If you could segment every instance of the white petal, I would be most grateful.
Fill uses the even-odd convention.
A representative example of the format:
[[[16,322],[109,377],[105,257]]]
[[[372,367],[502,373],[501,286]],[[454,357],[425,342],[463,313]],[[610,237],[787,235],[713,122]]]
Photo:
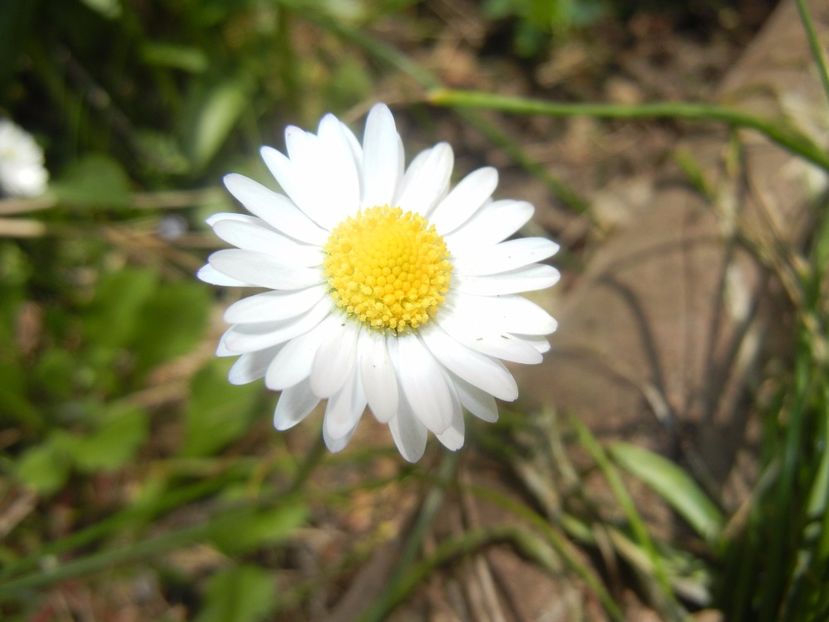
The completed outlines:
[[[363,143],[362,189],[363,193],[361,205],[365,207],[391,205],[398,185],[402,165],[400,149],[401,141],[396,129],[392,113],[385,104],[377,104],[370,111],[366,122]]]
[[[360,381],[358,370],[355,366],[340,390],[328,400],[323,426],[324,438],[335,440],[341,439],[349,435],[356,427],[366,407],[366,399]]]
[[[225,342],[228,333],[226,331],[220,339],[217,345],[215,356],[220,357],[225,357],[238,356],[239,352],[235,352],[228,349]]]
[[[268,226],[263,220],[255,216],[245,214],[241,214],[233,212],[221,212],[209,216],[205,221],[205,223],[212,227],[221,222],[229,221],[250,223],[255,224],[259,224],[264,226]]]
[[[386,423],[396,414],[398,405],[398,387],[393,366],[388,354],[385,335],[373,330],[363,330],[358,340],[358,362],[361,374],[361,379],[368,403],[375,417],[381,422]]]
[[[543,357],[534,347],[509,333],[499,332],[486,323],[478,321],[474,313],[470,314],[461,313],[456,310],[446,310],[438,320],[438,324],[451,337],[467,347],[487,355],[509,361],[526,364],[537,364],[541,362]]]
[[[550,342],[545,338],[541,336],[513,335],[529,343],[533,347],[539,352],[543,354],[547,352],[551,349]]]
[[[245,287],[253,287],[254,285],[246,283],[228,276],[220,272],[210,265],[208,264],[199,269],[196,276],[202,281],[210,284],[222,286]]]
[[[318,134],[321,145],[325,178],[324,182],[318,185],[325,190],[332,207],[338,209],[340,219],[355,213],[360,206],[361,189],[360,184],[360,171],[347,135],[343,130],[344,126],[332,114],[327,114],[321,119],[318,130]]]
[[[357,427],[356,424],[345,436],[338,438],[334,438],[329,435],[325,426],[323,424],[322,436],[326,446],[331,453],[336,453],[344,449],[350,441]]]
[[[498,412],[497,405],[494,398],[487,392],[467,382],[458,376],[451,374],[452,379],[462,405],[472,414],[485,421],[490,422],[495,422],[498,418]]]
[[[484,167],[469,174],[460,181],[457,185],[440,203],[436,208],[430,220],[441,235],[449,233],[456,229],[482,207],[491,196],[498,184],[498,175],[497,170],[491,167]]]
[[[280,396],[274,412],[274,426],[278,431],[286,430],[294,426],[307,417],[321,400],[311,391],[309,381],[304,381],[283,391]]]
[[[451,424],[452,402],[449,387],[438,363],[432,355],[415,334],[410,333],[390,340],[388,345],[400,384],[415,415],[428,429],[437,434],[442,432]]]
[[[439,362],[456,375],[473,385],[488,392],[496,398],[506,401],[514,401],[518,395],[518,390],[516,382],[504,365],[497,360],[474,351],[459,343],[434,324],[419,332],[421,337],[433,355]]]
[[[342,132],[348,143],[357,166],[358,174],[362,174],[361,170],[363,159],[363,150],[356,136],[346,124],[340,122],[340,127]]]
[[[501,200],[486,204],[459,228],[444,237],[451,253],[456,256],[503,241],[514,233],[532,217],[535,208],[529,203],[523,201]]]
[[[227,308],[224,314],[224,320],[230,324],[254,323],[276,321],[291,318],[304,313],[316,304],[321,298],[327,294],[327,285],[317,285],[310,288],[288,292],[270,291],[243,298]]]
[[[258,351],[247,353],[240,356],[230,369],[228,375],[228,379],[231,384],[237,385],[241,385],[249,383],[263,377],[268,367],[282,346],[280,345]]]
[[[304,130],[296,126],[288,125],[285,129],[285,139],[287,156],[290,160],[295,161],[312,158],[317,152],[315,141],[317,137],[312,133]],[[277,181],[280,181],[277,176]]]
[[[438,440],[448,449],[455,451],[461,448],[464,442],[465,426],[461,404],[459,396],[451,379],[447,378],[448,384],[452,398],[452,415],[449,427],[443,432],[437,435]]]
[[[285,131],[286,145],[289,157],[274,149],[261,149],[264,162],[283,190],[302,212],[323,228],[330,230],[339,220],[339,216],[324,199],[320,191],[320,184],[325,183],[326,172],[322,165],[322,154],[317,136],[294,126],[288,126]]]
[[[268,227],[262,222],[243,222],[232,220],[221,220],[214,225],[214,231],[219,238],[239,248],[271,255],[281,263],[288,265],[313,266],[318,266],[322,264],[324,257],[321,247],[309,245],[300,244]]]
[[[340,329],[318,348],[313,364],[310,378],[312,387],[315,393],[322,398],[329,397],[338,391],[351,373],[356,361],[357,341],[361,327],[358,323],[340,316]]]
[[[276,229],[295,239],[308,244],[324,245],[328,237],[328,232],[316,225],[289,199],[244,176],[236,174],[229,174],[224,177],[223,181],[229,192],[251,212]],[[266,146],[262,151],[264,158],[264,153],[274,151]]]
[[[389,422],[389,428],[396,446],[405,460],[412,463],[417,462],[422,456],[426,447],[427,431],[425,427],[416,417],[407,401],[401,397],[398,412]]]
[[[544,289],[553,285],[560,279],[560,274],[556,268],[542,264],[532,264],[519,269],[494,275],[478,276],[457,276],[455,280],[455,286],[457,290],[469,294],[489,296],[512,294],[527,291]]]
[[[287,342],[272,361],[265,375],[265,383],[268,388],[274,390],[282,390],[308,378],[311,374],[314,359],[321,344],[331,336],[334,330],[339,329],[340,319],[336,314],[332,314],[311,330]]]
[[[228,351],[238,354],[260,350],[285,342],[305,333],[313,328],[328,316],[332,309],[333,304],[328,297],[323,297],[308,313],[298,317],[276,322],[269,322],[258,324],[243,324],[233,325],[225,334],[222,339],[224,346]]]
[[[529,335],[540,335],[549,334],[555,331],[558,323],[543,308],[522,296],[516,295],[494,296],[480,296],[463,294],[459,292],[453,298],[449,305],[460,313],[468,315],[475,315],[480,323],[496,326],[499,331]]]
[[[424,215],[428,214],[445,195],[448,188],[454,162],[454,158],[452,150],[448,143],[442,142],[420,153],[410,165],[404,176],[397,194],[394,204],[404,210]]]
[[[454,257],[454,267],[459,274],[476,275],[486,275],[507,272],[530,264],[539,262],[552,256],[559,250],[559,245],[543,237],[531,237],[511,240],[488,247],[478,249],[474,252],[461,254]]]
[[[226,275],[244,282],[248,282],[260,287],[281,290],[295,290],[307,288],[321,283],[325,280],[322,270],[318,267],[291,266],[281,263],[271,256],[252,251],[237,249],[224,249],[212,253],[208,259],[211,266]]]

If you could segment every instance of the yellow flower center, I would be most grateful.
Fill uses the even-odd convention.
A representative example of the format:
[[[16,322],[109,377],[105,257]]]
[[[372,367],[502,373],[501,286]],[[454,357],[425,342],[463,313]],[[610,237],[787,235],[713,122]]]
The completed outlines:
[[[421,215],[386,206],[379,206],[363,210],[339,224],[332,232],[325,246],[324,269],[334,302],[347,313],[375,330],[391,330],[398,333],[420,327],[434,317],[450,285],[451,265],[445,241]]]

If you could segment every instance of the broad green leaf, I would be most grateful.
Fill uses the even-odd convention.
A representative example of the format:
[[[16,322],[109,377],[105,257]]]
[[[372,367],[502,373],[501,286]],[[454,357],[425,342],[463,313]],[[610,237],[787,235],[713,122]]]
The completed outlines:
[[[192,457],[210,455],[242,435],[249,425],[255,413],[254,409],[262,390],[254,384],[235,386],[229,384],[226,377],[227,363],[223,361],[213,361],[195,375],[191,384],[191,398],[185,413],[185,435],[182,453],[186,456]]]
[[[191,113],[188,119],[185,141],[185,150],[196,168],[202,167],[210,161],[220,148],[248,105],[248,90],[242,81],[234,77],[215,85],[206,91],[197,91],[190,105]]]
[[[88,435],[76,438],[69,446],[69,452],[74,463],[81,472],[94,472],[100,470],[111,471],[122,467],[134,457],[137,450],[147,437],[148,429],[148,417],[144,411],[134,406],[124,405],[109,408],[102,416],[101,425],[96,431]]]
[[[70,463],[65,447],[65,437],[61,435],[57,434],[50,437],[44,442],[27,450],[18,461],[16,467],[16,475],[21,482],[30,487],[40,494],[50,494],[61,488],[69,475]]]
[[[153,294],[158,282],[158,274],[153,270],[141,268],[126,268],[104,276],[98,285],[92,306],[84,316],[87,340],[95,345],[113,348],[125,346],[132,340],[137,321],[145,305]]]
[[[41,400],[47,396],[52,400],[64,400],[70,398],[75,382],[75,373],[78,367],[77,355],[63,348],[53,347],[43,351],[37,360],[31,373],[34,385],[38,387],[38,393]]]
[[[228,555],[239,555],[253,551],[265,545],[271,545],[286,539],[305,523],[308,511],[306,506],[297,502],[293,502],[273,508],[259,510],[255,509],[221,519],[217,524],[215,530],[211,535],[211,539],[218,548]]]
[[[134,338],[131,348],[140,370],[145,371],[172,358],[187,353],[199,342],[206,328],[211,299],[209,289],[194,280],[160,284],[152,296],[147,301],[136,320]]]
[[[207,583],[204,606],[196,618],[196,622],[255,622],[267,619],[275,604],[276,585],[273,577],[267,572],[257,567],[247,565],[217,572]]]
[[[128,177],[118,162],[106,155],[89,155],[69,165],[52,186],[60,202],[77,207],[124,207],[130,204],[130,186]]]
[[[657,493],[704,538],[712,540],[718,537],[724,524],[723,516],[719,510],[687,473],[675,464],[662,456],[643,448],[618,441],[610,446],[610,451],[613,458],[621,467],[640,479]]]

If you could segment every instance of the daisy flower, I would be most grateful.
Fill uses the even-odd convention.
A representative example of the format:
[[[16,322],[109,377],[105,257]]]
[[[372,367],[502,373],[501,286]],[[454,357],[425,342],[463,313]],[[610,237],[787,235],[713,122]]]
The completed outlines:
[[[286,155],[270,147],[261,148],[261,157],[285,194],[277,193],[242,175],[230,174],[223,179],[228,190],[252,215],[221,213],[207,219],[217,236],[236,248],[215,251],[197,276],[215,285],[265,288],[264,292],[242,299],[226,309],[225,320],[231,325],[220,340],[217,356],[240,356],[229,372],[230,383],[241,384],[263,378],[267,387],[281,392],[273,418],[277,430],[289,429],[307,417],[322,400],[327,400],[322,427],[325,444],[333,452],[345,448],[367,406],[378,421],[386,423],[403,458],[414,463],[423,455],[429,430],[451,451],[463,446],[465,410],[489,423],[497,419],[496,399],[513,402],[518,394],[516,382],[502,361],[536,364],[550,347],[544,336],[556,330],[554,318],[518,293],[550,287],[560,278],[557,269],[539,262],[555,254],[559,246],[544,238],[507,239],[529,220],[535,208],[523,201],[491,199],[499,178],[491,166],[475,170],[450,189],[454,152],[445,142],[419,153],[405,168],[403,145],[388,107],[377,103],[367,117],[362,145],[347,126],[330,114],[322,118],[316,134],[291,126],[285,131]]]
[[[44,155],[42,150],[30,135],[14,123],[6,119],[0,119],[0,189],[9,196],[26,197],[34,197],[45,193],[48,179],[48,173],[44,165]]]

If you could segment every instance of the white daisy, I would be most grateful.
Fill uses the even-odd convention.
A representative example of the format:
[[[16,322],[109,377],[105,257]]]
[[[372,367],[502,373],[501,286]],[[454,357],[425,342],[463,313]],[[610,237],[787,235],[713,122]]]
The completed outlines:
[[[26,197],[33,197],[45,193],[49,174],[44,166],[44,155],[42,150],[30,135],[14,123],[6,119],[0,119],[0,191],[11,196]]]
[[[387,424],[403,458],[414,463],[423,455],[429,430],[450,450],[461,448],[464,438],[463,409],[488,422],[497,420],[496,398],[510,402],[518,397],[517,384],[501,360],[537,364],[550,346],[544,336],[554,331],[557,323],[546,311],[517,293],[550,287],[560,278],[556,268],[538,263],[555,254],[559,246],[543,237],[506,240],[531,218],[533,207],[525,201],[491,200],[499,177],[494,167],[476,169],[450,190],[454,152],[443,142],[418,154],[404,170],[404,149],[389,108],[379,103],[368,114],[362,146],[348,127],[331,114],[322,118],[316,134],[289,126],[286,131],[287,156],[267,146],[260,153],[285,194],[275,192],[246,177],[232,173],[223,179],[228,190],[253,216],[222,212],[207,219],[217,235],[236,248],[214,252],[199,273],[201,280],[218,285],[269,289],[236,302],[226,310],[225,319],[231,325],[218,344],[218,356],[240,356],[229,372],[229,382],[241,385],[264,377],[267,387],[282,392],[274,413],[274,426],[281,431],[298,424],[325,398],[323,437],[331,452],[346,447],[367,405],[378,420]]]

